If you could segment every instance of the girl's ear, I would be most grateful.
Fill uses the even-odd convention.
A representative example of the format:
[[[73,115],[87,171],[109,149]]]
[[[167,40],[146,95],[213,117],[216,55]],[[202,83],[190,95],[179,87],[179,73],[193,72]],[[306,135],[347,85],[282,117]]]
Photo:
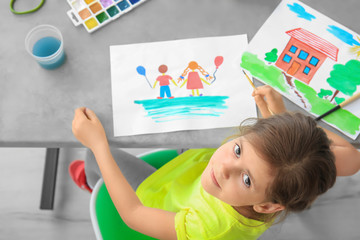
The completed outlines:
[[[256,212],[261,213],[273,213],[284,210],[286,208],[282,205],[277,203],[268,202],[264,202],[266,203],[256,204],[258,205],[253,205],[253,208]]]

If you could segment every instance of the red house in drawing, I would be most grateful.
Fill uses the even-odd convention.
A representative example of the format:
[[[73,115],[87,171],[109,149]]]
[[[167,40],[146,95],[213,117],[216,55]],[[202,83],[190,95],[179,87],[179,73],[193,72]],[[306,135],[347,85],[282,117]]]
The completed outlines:
[[[288,74],[308,84],[316,72],[325,60],[328,57],[336,62],[338,54],[339,49],[335,46],[327,41],[302,28],[297,28],[286,32],[291,38],[283,51],[274,65],[283,70]]]

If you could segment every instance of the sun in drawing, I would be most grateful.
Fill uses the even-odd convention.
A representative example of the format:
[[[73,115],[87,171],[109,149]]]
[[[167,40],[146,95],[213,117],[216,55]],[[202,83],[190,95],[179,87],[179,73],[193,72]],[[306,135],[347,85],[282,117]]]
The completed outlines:
[[[199,90],[199,89],[203,89],[203,85],[202,82],[203,82],[208,85],[211,85],[210,80],[214,78],[208,74],[201,66],[199,66],[197,62],[193,61],[191,61],[180,77],[178,79],[178,84],[182,81],[184,81],[180,87],[180,88],[184,86],[186,82],[186,88],[192,91],[192,95],[191,93],[190,96],[203,96],[202,92],[200,95]],[[198,70],[206,79],[200,77],[199,73],[195,70]]]

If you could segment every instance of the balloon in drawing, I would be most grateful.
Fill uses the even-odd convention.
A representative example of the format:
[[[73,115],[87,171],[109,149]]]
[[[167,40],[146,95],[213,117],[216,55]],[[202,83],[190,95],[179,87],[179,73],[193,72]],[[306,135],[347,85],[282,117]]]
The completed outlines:
[[[221,56],[217,56],[214,61],[216,68],[217,70],[218,68],[223,62],[223,57]]]
[[[144,67],[142,66],[138,66],[136,69],[138,73],[139,74],[145,76],[146,76],[146,71]]]
[[[145,68],[142,66],[138,66],[136,69],[136,70],[138,73],[139,74],[143,76],[144,76],[150,87],[151,89],[152,87],[148,79],[147,80],[146,72]]]
[[[210,83],[212,84],[216,79],[216,78],[215,74],[220,66],[223,62],[223,60],[224,60],[222,56],[217,56],[214,61],[216,68],[216,69],[213,74],[213,76],[214,80]]]

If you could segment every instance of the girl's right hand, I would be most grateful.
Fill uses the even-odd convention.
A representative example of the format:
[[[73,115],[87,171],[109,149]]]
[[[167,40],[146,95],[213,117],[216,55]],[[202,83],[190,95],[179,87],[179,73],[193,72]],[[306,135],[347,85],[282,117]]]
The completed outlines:
[[[100,121],[94,112],[87,108],[83,107],[75,110],[74,118],[72,124],[72,129],[73,133],[78,140],[85,146],[89,148],[94,151],[94,148],[104,146],[104,144],[107,144],[107,140],[105,132],[103,127]]]
[[[278,114],[283,112],[287,112],[281,95],[271,87],[269,85],[265,85],[263,86],[257,87],[257,88],[252,94],[257,105],[263,117],[266,118],[274,114]]]

